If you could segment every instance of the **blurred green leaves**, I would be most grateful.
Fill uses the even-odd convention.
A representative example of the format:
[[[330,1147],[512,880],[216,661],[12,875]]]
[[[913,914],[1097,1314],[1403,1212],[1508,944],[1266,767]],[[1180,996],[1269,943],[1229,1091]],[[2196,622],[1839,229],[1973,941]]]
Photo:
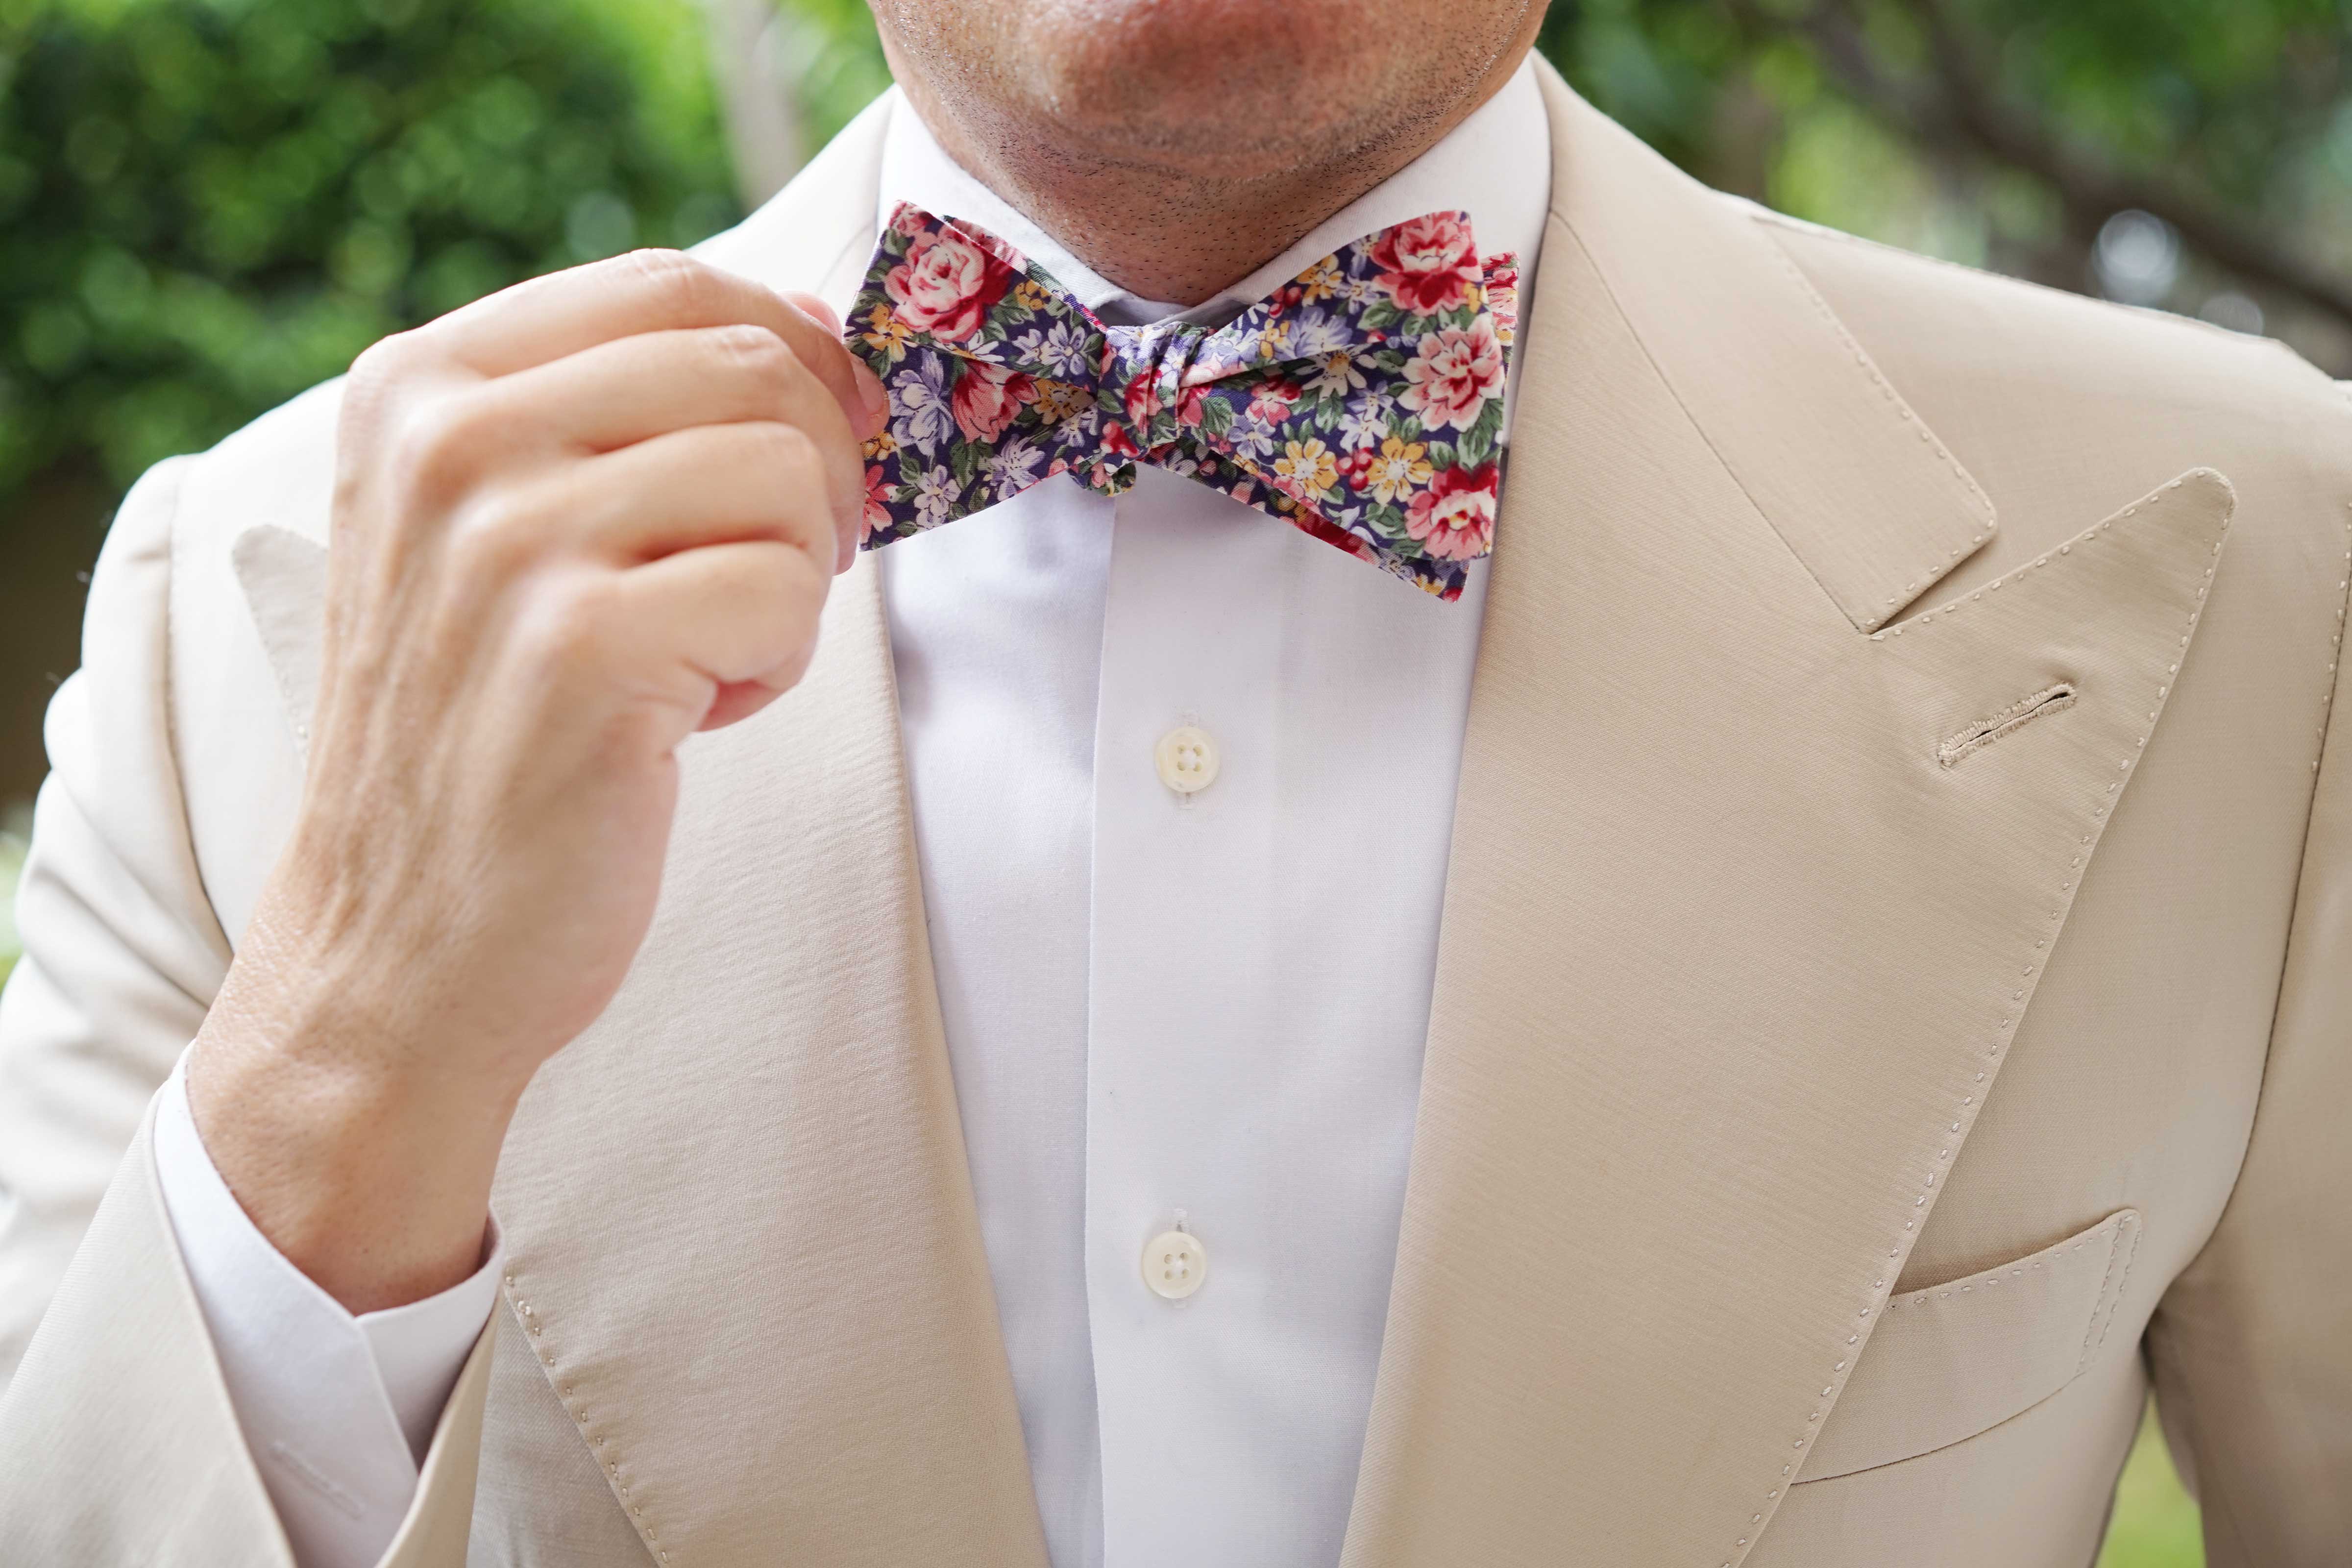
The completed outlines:
[[[2095,1568],[2201,1568],[2204,1559],[2200,1510],[2180,1482],[2150,1405],[2119,1480],[2108,1532]]]
[[[1804,217],[1964,262],[2245,325],[2258,321],[2337,375],[2352,374],[2352,0],[1554,0],[1539,44],[1585,95],[1704,179]],[[2099,236],[2120,211],[2148,211],[2184,248],[2178,268],[2120,290],[2100,267]]]
[[[0,498],[47,466],[93,457],[118,488],[156,458],[205,445],[273,404],[341,370],[367,342],[528,275],[642,244],[690,244],[734,218],[697,13],[688,0],[0,0]]]
[[[779,6],[792,25],[798,59],[794,89],[812,147],[823,145],[892,81],[865,0],[779,0]]]

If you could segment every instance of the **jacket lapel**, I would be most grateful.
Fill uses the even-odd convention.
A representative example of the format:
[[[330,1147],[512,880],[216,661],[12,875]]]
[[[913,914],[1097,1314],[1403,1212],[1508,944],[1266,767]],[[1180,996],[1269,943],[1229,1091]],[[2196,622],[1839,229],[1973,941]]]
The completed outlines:
[[[604,1016],[534,1080],[510,1135],[495,1202],[509,1244],[507,1297],[548,1380],[659,1563],[1043,1563],[1042,1538],[974,1208],[920,909],[885,617],[870,558],[835,584],[815,662],[802,685],[757,718],[688,743],[661,904],[628,979]],[[880,106],[843,135],[791,190],[705,254],[781,288],[814,279],[845,310],[872,238],[883,114]]]
[[[506,1294],[549,1381],[657,1561],[677,1564],[1044,1561],[1024,1449],[976,1221],[922,921],[899,752],[888,648],[875,574],[867,563],[837,583],[815,665],[801,687],[758,718],[689,744],[661,904],[627,982],[600,1021],[540,1073],[511,1131],[494,1203],[509,1250]]]
[[[1756,1542],[1822,1427],[1988,1093],[2105,822],[2155,725],[2219,556],[2231,497],[2220,477],[2199,472],[1952,605],[1887,623],[1992,532],[1991,507],[1744,212],[1675,174],[1549,78],[1556,207],[1537,276],[1515,443],[1466,743],[1417,1141],[1380,1382],[1344,1562],[1354,1568],[1430,1562],[1736,1564]]]

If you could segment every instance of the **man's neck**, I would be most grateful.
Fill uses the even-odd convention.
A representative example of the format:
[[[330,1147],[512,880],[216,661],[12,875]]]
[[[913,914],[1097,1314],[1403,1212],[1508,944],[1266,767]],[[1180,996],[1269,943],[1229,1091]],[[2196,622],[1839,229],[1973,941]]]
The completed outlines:
[[[1525,52],[1515,50],[1441,111],[1378,142],[1295,166],[1247,174],[1196,171],[1157,160],[1113,156],[1038,136],[968,127],[894,56],[892,63],[902,90],[947,154],[1106,279],[1136,298],[1183,306],[1201,303],[1286,250],[1326,218],[1390,179],[1448,134],[1508,80]]]

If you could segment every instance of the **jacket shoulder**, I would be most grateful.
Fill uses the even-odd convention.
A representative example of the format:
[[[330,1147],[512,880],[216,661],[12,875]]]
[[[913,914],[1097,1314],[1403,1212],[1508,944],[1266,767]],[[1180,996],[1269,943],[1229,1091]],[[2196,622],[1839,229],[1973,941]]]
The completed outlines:
[[[1745,205],[1895,388],[1993,497],[2009,551],[2045,549],[2192,468],[2210,467],[2227,476],[2239,495],[2232,555],[2260,554],[2275,546],[2306,561],[2340,560],[2352,511],[2352,387],[2333,380],[2281,343],[2165,312],[2124,306],[1907,252]],[[2309,571],[2304,591],[2334,595],[2340,573],[2319,584]]]
[[[2065,400],[2080,412],[2062,428],[2096,445],[2111,434],[2101,418],[2148,418],[2183,440],[2233,443],[2267,430],[2273,458],[2291,462],[2298,452],[2352,476],[2352,384],[2334,381],[2275,339],[2245,334],[2166,311],[2123,305],[1904,250],[1738,202],[1783,249],[1883,369],[1907,373],[1902,390],[1958,413],[1955,426],[2022,437],[2046,401]],[[1978,405],[1964,414],[1958,405],[1973,396]]]

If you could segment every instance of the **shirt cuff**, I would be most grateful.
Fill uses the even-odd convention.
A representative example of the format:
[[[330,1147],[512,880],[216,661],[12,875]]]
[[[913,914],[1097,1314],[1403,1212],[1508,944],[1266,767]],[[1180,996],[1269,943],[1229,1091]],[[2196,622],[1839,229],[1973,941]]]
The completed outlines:
[[[486,1225],[483,1265],[466,1280],[422,1301],[354,1317],[287,1259],[250,1220],[211,1161],[195,1126],[184,1086],[184,1056],[159,1096],[152,1140],[164,1205],[244,1436],[301,1568],[370,1568],[388,1547],[414,1496],[421,1459],[457,1377],[496,1303],[503,1250],[494,1220]]]

